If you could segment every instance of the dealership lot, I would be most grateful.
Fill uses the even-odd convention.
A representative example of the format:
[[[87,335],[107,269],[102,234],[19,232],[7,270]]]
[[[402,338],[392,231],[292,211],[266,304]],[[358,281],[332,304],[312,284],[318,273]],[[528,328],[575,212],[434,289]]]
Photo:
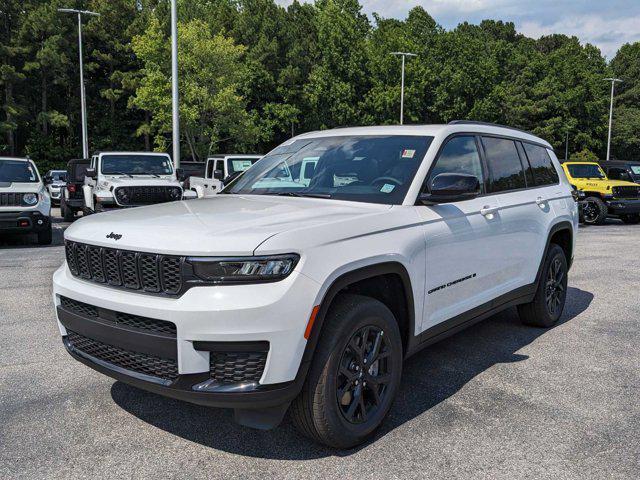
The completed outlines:
[[[266,432],[245,429],[232,422],[231,412],[201,408],[146,393],[101,375],[72,360],[63,349],[55,323],[51,303],[51,273],[63,262],[62,232],[66,224],[54,223],[54,247],[38,247],[18,239],[0,244],[0,426],[0,478],[139,477],[144,476],[234,478],[260,477],[295,478],[634,478],[640,477],[640,405],[637,400],[640,393],[640,298],[640,228],[611,221],[604,227],[581,228],[564,317],[555,328],[544,330],[521,326],[513,309],[507,311],[419,353],[406,363],[401,390],[390,416],[373,442],[352,451],[338,452],[316,446],[297,433],[288,420],[277,430]]]

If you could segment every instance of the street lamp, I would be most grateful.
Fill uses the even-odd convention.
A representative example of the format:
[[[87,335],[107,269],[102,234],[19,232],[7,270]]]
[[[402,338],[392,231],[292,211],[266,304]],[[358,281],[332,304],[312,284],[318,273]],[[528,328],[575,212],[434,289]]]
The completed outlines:
[[[390,55],[398,56],[402,57],[401,83],[401,93],[400,116],[400,126],[403,122],[404,87],[405,79],[405,57],[416,57],[417,54],[406,52],[391,52]]]
[[[171,33],[172,69],[172,132],[173,158],[175,169],[179,168],[180,164],[180,136],[179,113],[179,100],[178,77],[178,42],[177,19],[177,0],[171,0]]]
[[[77,15],[78,25],[79,64],[80,76],[81,111],[82,133],[83,155],[85,159],[89,157],[88,135],[87,128],[87,123],[86,102],[83,69],[82,29],[82,15],[96,16],[100,16],[100,14],[95,12],[82,10],[63,8],[59,8],[58,11],[64,13],[71,13]]]
[[[613,78],[606,78],[603,80],[611,82],[611,96],[610,103],[609,124],[608,135],[607,150],[606,161],[610,161],[610,146],[611,142],[612,122],[613,108],[614,94],[615,84],[622,81],[621,79]]]

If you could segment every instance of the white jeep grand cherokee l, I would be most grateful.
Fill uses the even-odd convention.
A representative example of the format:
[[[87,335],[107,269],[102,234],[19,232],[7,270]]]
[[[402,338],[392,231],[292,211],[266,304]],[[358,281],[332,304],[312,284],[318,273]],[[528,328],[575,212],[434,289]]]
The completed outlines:
[[[65,347],[75,359],[116,379],[159,394],[203,405],[234,408],[237,422],[262,429],[276,426],[290,407],[293,420],[308,437],[335,447],[348,448],[366,440],[384,420],[399,387],[403,360],[424,347],[505,308],[516,305],[524,323],[547,328],[557,321],[563,310],[578,221],[577,208],[568,183],[549,144],[531,134],[504,127],[460,121],[446,125],[366,127],[331,130],[300,135],[279,146],[213,198],[159,205],[83,218],[65,231],[67,261],[54,275],[54,302]],[[310,158],[316,163],[310,182],[299,183],[284,172],[295,172]]]

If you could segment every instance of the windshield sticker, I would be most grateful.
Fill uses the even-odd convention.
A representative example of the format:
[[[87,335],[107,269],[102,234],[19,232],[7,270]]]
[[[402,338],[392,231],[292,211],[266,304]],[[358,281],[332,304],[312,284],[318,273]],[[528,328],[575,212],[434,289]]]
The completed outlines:
[[[380,191],[383,193],[390,193],[394,190],[395,186],[396,185],[390,184],[385,184],[381,187]]]
[[[416,150],[414,149],[406,149],[402,151],[402,158],[408,158],[410,159],[414,157]]]
[[[632,166],[631,165],[631,169],[634,175],[640,175],[640,166],[634,166],[636,165]]]

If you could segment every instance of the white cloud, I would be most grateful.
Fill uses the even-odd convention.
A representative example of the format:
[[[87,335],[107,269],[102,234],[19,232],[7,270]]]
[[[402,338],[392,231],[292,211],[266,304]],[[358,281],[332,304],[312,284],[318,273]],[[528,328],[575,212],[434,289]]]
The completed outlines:
[[[384,17],[405,18],[410,9],[416,6],[421,6],[446,28],[453,28],[458,24],[465,21],[477,23],[484,19],[494,19],[514,22],[518,31],[535,38],[552,33],[558,33],[577,36],[583,43],[591,43],[597,46],[610,60],[621,45],[628,42],[640,41],[640,1],[636,0],[447,0],[360,0],[364,11],[369,15],[375,12]],[[275,0],[284,6],[290,4],[292,0]]]

